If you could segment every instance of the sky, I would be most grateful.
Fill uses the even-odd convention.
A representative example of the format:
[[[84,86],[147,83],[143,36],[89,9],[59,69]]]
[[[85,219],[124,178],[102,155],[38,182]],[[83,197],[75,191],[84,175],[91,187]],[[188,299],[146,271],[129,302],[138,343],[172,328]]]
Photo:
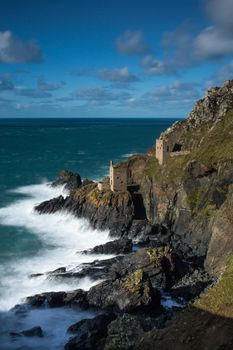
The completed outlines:
[[[126,117],[183,118],[191,110],[196,100],[201,98],[208,87],[221,85],[224,81],[233,78],[233,0],[103,0],[0,0],[0,118],[21,117]]]

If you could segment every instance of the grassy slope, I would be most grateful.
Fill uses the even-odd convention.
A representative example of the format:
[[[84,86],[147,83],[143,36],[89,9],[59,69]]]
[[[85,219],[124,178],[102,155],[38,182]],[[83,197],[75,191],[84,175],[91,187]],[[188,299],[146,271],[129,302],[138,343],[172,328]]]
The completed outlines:
[[[175,320],[170,321],[167,327],[161,330],[155,329],[145,335],[137,349],[182,350],[228,350],[233,349],[233,254],[229,260],[225,270],[218,283],[209,289],[191,306],[182,312],[180,312]],[[198,148],[192,150],[189,155],[169,159],[166,165],[160,166],[155,158],[151,157],[147,165],[146,173],[158,182],[162,183],[172,181],[180,183],[187,175],[184,170],[188,162],[193,159],[199,160],[208,167],[214,167],[218,168],[220,164],[226,163],[230,167],[233,160],[233,111],[230,111],[221,122],[215,125],[212,129],[193,132],[188,132],[186,136],[186,142],[192,137],[199,140],[200,144]],[[195,208],[198,202],[198,194],[194,193],[191,199]],[[232,217],[232,206],[227,214]],[[215,210],[211,207],[207,207],[208,211]],[[231,186],[228,187],[229,193],[231,192]]]
[[[209,289],[189,308],[178,314],[177,318],[169,322],[166,328],[162,329],[155,329],[144,335],[137,349],[142,349],[153,350],[151,349],[168,350],[228,350],[233,349],[233,262],[233,256],[231,256],[225,271],[217,284]]]
[[[184,138],[186,139],[185,143],[188,143],[187,139],[194,138],[200,142],[200,146],[192,150],[189,155],[170,158],[162,168],[155,157],[150,157],[146,170],[147,175],[155,178],[155,180],[160,181],[180,180],[185,176],[184,169],[188,162],[193,159],[198,159],[204,164],[209,167],[215,167],[220,162],[229,161],[233,161],[233,109],[226,114],[225,118],[218,123],[211,129],[203,129],[200,133],[200,130],[194,131],[188,131]]]

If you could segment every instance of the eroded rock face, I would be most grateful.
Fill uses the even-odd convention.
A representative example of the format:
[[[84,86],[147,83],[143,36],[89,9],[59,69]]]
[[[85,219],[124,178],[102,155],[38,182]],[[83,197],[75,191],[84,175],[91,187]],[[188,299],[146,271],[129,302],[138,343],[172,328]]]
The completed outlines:
[[[58,197],[49,201],[46,201],[35,207],[35,210],[42,214],[45,213],[53,213],[59,210],[68,210],[78,217],[88,218],[93,227],[100,229],[109,229],[111,234],[114,235],[122,236],[127,233],[133,219],[134,210],[131,196],[129,192],[117,192],[115,193],[109,190],[103,192],[98,190],[96,183],[91,182],[84,186],[82,186],[74,191],[67,197],[65,199],[61,196]]]
[[[16,337],[24,336],[27,337],[41,337],[39,338],[43,337],[43,331],[41,327],[39,326],[34,326],[36,327],[19,332],[11,332],[10,335],[15,338]]]
[[[137,184],[138,189],[136,194],[130,191],[112,193],[107,185],[103,191],[99,191],[95,182],[84,182],[73,190],[67,198],[60,197],[43,203],[35,208],[41,213],[52,213],[58,210],[70,210],[75,216],[88,218],[93,227],[101,229],[109,229],[111,234],[120,237],[143,240],[152,239],[159,244],[170,245],[177,254],[186,258],[200,257],[204,260],[207,254],[206,268],[211,269],[211,264],[216,265],[212,268],[216,271],[223,251],[229,252],[233,244],[231,238],[224,233],[231,230],[230,218],[225,220],[228,197],[229,187],[233,184],[232,163],[219,159],[211,162],[211,153],[202,157],[202,146],[206,142],[210,149],[218,134],[211,138],[210,134],[220,125],[225,125],[227,116],[229,128],[224,132],[229,136],[232,131],[231,114],[226,115],[227,111],[233,108],[233,81],[228,81],[223,87],[210,89],[202,100],[198,101],[186,120],[177,122],[163,133],[164,137],[176,136],[176,141],[186,150],[191,151],[187,158],[172,157],[173,161],[162,166],[157,165],[148,172],[148,166],[151,157],[149,154],[130,157],[126,162],[132,176],[132,183]],[[225,248],[220,247],[218,259],[214,257],[221,238],[222,236]],[[227,160],[231,159],[231,149],[227,149],[228,155]],[[142,216],[136,214],[138,207],[142,210]],[[200,151],[194,153],[192,159],[192,149]],[[67,174],[60,176],[67,179]],[[217,148],[214,153],[219,153]],[[220,142],[217,146],[222,147]]]
[[[86,298],[86,292],[80,289],[76,289],[78,290],[67,292],[48,292],[39,294],[32,296],[26,298],[26,303],[34,307],[48,306],[51,307],[59,307],[72,304],[75,305],[79,306],[84,309],[88,308],[88,304]]]
[[[76,335],[70,339],[68,343],[65,346],[65,350],[73,350],[80,349],[84,350],[91,349],[102,349],[101,342],[107,335],[107,328],[108,324],[116,318],[113,314],[102,314],[97,316],[92,319],[86,319],[82,320],[77,323],[72,325],[68,328],[68,332]]]
[[[153,289],[149,278],[143,270],[136,270],[125,278],[121,279],[117,279],[114,281],[106,281],[95,286],[90,289],[87,296],[88,301],[90,306],[97,307],[103,309],[109,309],[124,312],[130,312],[138,310],[142,310],[150,307],[150,309],[155,311],[160,305],[160,295],[159,291]]]
[[[118,350],[122,349],[133,350],[136,344],[140,341],[144,334],[144,332],[136,316],[125,314],[122,316],[120,316],[115,320],[109,324],[107,337],[105,343],[104,350]]]
[[[56,212],[62,209],[64,205],[65,201],[64,197],[61,195],[57,197],[50,200],[45,201],[36,206],[34,209],[41,214],[51,214]]]
[[[64,186],[68,191],[72,191],[80,187],[82,183],[81,177],[79,174],[75,173],[65,170],[64,170],[60,172],[59,175],[58,179],[52,183],[52,187],[61,186],[65,185]]]
[[[121,239],[108,242],[102,245],[95,246],[95,247],[88,251],[84,251],[93,254],[124,254],[132,252],[132,240],[125,238]]]

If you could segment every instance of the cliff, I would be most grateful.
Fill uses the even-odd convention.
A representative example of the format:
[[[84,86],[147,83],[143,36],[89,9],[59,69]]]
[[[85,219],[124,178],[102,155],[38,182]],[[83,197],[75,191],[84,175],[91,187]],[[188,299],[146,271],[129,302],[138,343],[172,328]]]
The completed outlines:
[[[147,154],[131,156],[126,162],[117,165],[118,172],[122,167],[130,176],[130,182],[127,187],[119,191],[111,191],[108,177],[102,180],[101,186],[90,180],[82,181],[79,175],[63,171],[54,185],[65,185],[69,193],[66,197],[60,196],[42,203],[35,208],[40,213],[51,213],[61,210],[67,210],[79,217],[86,217],[94,228],[109,229],[110,234],[120,239],[106,245],[94,247],[93,252],[101,252],[122,254],[111,259],[85,264],[80,272],[69,272],[64,268],[46,273],[52,278],[77,278],[88,277],[105,281],[91,288],[89,292],[78,290],[69,295],[65,292],[45,293],[31,297],[27,301],[34,306],[39,306],[46,302],[50,306],[78,305],[83,308],[95,307],[104,313],[91,320],[83,320],[69,328],[75,335],[66,345],[66,349],[86,349],[95,348],[100,350],[121,349],[200,349],[207,350],[232,349],[233,287],[232,273],[233,269],[233,135],[233,81],[228,81],[222,87],[209,89],[203,99],[198,101],[186,119],[176,123],[159,136],[170,144],[179,145],[179,151],[174,152],[160,165],[157,159],[155,145]],[[189,306],[180,311],[181,307],[168,311],[161,303],[163,293],[169,293],[170,297],[183,300]],[[131,238],[139,242],[137,253],[131,251],[132,245]]]
[[[203,259],[208,270],[215,273],[220,272],[233,248],[232,221],[231,211],[233,196],[233,81],[227,81],[222,88],[210,88],[203,99],[198,101],[192,111],[184,121],[177,122],[162,134],[162,138],[175,138],[176,142],[181,145],[183,150],[190,150],[189,154],[177,153],[174,157],[170,157],[163,165],[159,165],[155,155],[155,147],[148,154],[131,156],[127,161],[118,165],[130,170],[132,186],[126,191],[111,192],[108,178],[103,180],[104,188],[101,192],[94,182],[84,182],[73,188],[67,198],[50,201],[43,203],[36,208],[40,212],[51,212],[62,209],[71,210],[75,215],[88,218],[92,225],[101,229],[110,229],[111,234],[115,236],[126,236],[130,238],[146,240],[153,238],[159,242],[168,244],[181,255],[187,258],[198,257]]]

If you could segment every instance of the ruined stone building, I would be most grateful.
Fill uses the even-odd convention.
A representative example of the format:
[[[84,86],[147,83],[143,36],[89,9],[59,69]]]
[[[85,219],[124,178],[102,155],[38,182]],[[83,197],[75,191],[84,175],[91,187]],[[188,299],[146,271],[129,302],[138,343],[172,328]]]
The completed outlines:
[[[162,165],[166,159],[167,160],[170,156],[170,154],[172,146],[168,141],[161,139],[157,139],[156,142],[156,158],[157,158],[160,165]]]
[[[128,168],[127,164],[119,164],[113,165],[113,163],[114,162],[110,161],[110,189],[113,191],[123,191],[127,190],[128,185],[130,185],[131,181],[131,174],[129,169]]]
[[[182,150],[182,145],[177,143],[171,138],[172,139],[166,139],[160,138],[156,140],[156,158],[157,158],[160,165],[164,164],[164,163],[168,158],[177,156],[186,155],[190,153],[190,151],[186,150]]]

